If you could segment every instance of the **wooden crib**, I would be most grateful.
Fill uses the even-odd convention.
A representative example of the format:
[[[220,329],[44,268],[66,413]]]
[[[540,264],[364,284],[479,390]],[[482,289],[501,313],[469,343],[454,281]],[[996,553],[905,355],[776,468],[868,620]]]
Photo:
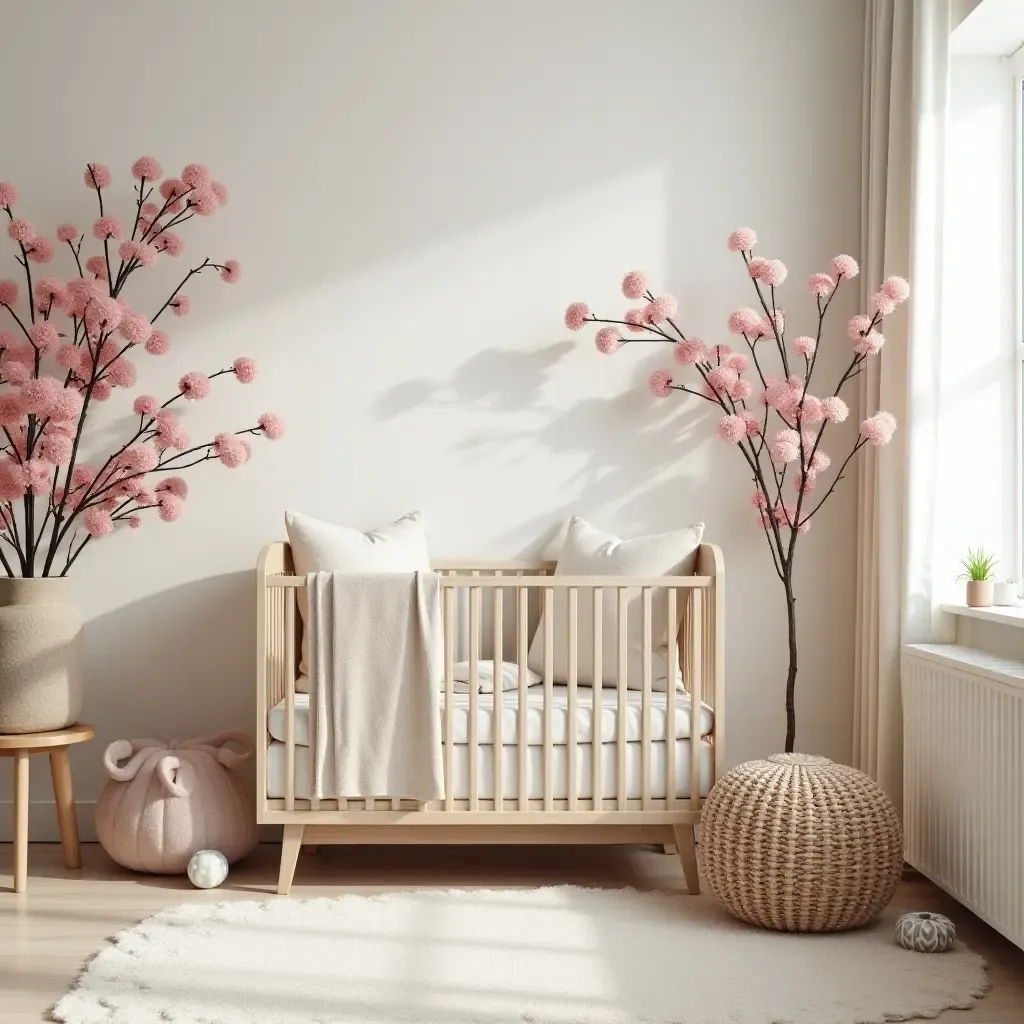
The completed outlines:
[[[445,663],[442,720],[445,799],[423,805],[393,797],[314,799],[308,735],[308,698],[295,690],[301,624],[296,602],[305,600],[305,578],[293,575],[289,545],[278,541],[263,548],[258,563],[257,650],[257,821],[284,826],[278,893],[288,894],[302,844],[655,843],[677,848],[690,893],[699,892],[695,832],[704,798],[724,768],[724,566],[719,548],[701,544],[694,575],[656,578],[553,576],[554,562],[440,562]],[[592,613],[594,678],[602,679],[603,611],[608,600],[615,611],[615,686],[577,684],[580,616]],[[665,602],[670,665],[681,664],[688,694],[652,693],[652,619],[656,601]],[[551,681],[555,592],[566,595],[568,679],[563,687]],[[480,664],[516,662],[518,689],[480,693],[475,685]],[[544,621],[543,684],[527,688],[527,652],[537,624]],[[638,639],[642,644],[642,689],[626,690],[628,647]],[[470,681],[467,693],[455,694],[452,671],[457,647],[468,656]],[[640,615],[627,614],[630,600],[639,600]],[[631,625],[640,627],[641,637],[630,636]]]

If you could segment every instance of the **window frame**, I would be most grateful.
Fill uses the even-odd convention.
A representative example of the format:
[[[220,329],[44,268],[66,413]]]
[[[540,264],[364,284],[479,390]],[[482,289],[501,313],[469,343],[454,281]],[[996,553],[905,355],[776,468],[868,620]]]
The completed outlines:
[[[1016,351],[1016,441],[1015,462],[1017,474],[1016,501],[1016,572],[1018,581],[1024,581],[1024,45],[1008,58],[1015,106],[1014,121],[1015,130],[1014,153],[1014,245],[1015,263],[1013,275],[1014,285],[1014,344]]]

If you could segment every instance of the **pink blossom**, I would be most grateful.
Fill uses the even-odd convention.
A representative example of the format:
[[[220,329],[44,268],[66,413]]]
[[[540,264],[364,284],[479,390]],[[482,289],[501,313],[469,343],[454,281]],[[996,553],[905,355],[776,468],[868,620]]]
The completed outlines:
[[[34,239],[26,251],[29,259],[33,262],[39,264],[45,264],[52,260],[54,253],[54,245],[47,239],[41,236]]]
[[[110,169],[101,163],[87,163],[83,178],[85,185],[89,188],[101,189],[110,185],[112,179]]]
[[[816,477],[812,474],[804,474],[797,472],[793,478],[793,487],[799,493],[801,492],[806,495],[810,495],[815,491],[817,484]]]
[[[133,344],[143,344],[148,341],[153,332],[153,327],[146,317],[134,311],[128,310],[123,314],[119,329],[120,335]]]
[[[210,216],[217,211],[219,204],[215,191],[208,186],[199,186],[188,199],[189,205],[201,216]]]
[[[44,308],[51,303],[58,307],[68,304],[63,300],[67,298],[66,290],[63,282],[56,278],[49,277],[41,279],[35,286],[34,293],[37,305]]]
[[[10,349],[19,343],[19,337],[10,331],[0,331],[0,354],[4,350]]]
[[[683,365],[693,365],[705,359],[705,347],[702,341],[695,338],[678,342],[674,347],[674,354],[676,361]]]
[[[157,465],[159,461],[159,456],[155,446],[148,444],[138,444],[128,447],[118,458],[118,463],[120,467],[130,474],[146,473],[152,471]]]
[[[166,200],[178,199],[188,191],[188,186],[181,179],[170,177],[161,182],[159,189],[160,195]]]
[[[885,342],[884,336],[876,330],[870,330],[867,334],[856,343],[854,347],[856,353],[863,356],[868,356],[876,354],[883,346]]]
[[[217,197],[220,206],[225,206],[228,204],[230,196],[227,188],[222,184],[216,181],[212,181],[210,186]]]
[[[183,450],[189,446],[189,435],[173,413],[168,410],[161,410],[156,414],[157,432],[154,438],[154,443],[158,450],[162,451],[169,448]]]
[[[98,538],[108,535],[114,528],[113,520],[110,512],[102,507],[94,507],[86,510],[83,516],[83,520],[86,531],[94,538]]]
[[[69,387],[61,387],[54,395],[50,414],[52,421],[60,423],[76,422],[83,408],[84,400],[80,392]]]
[[[115,216],[104,216],[97,219],[93,225],[93,233],[94,237],[101,241],[112,239],[120,239],[124,234],[124,227],[120,219]]]
[[[226,433],[220,433],[215,436],[214,443],[214,454],[227,468],[237,468],[244,464],[247,459],[247,452],[245,447],[237,436]]]
[[[819,448],[811,457],[807,473],[816,475],[827,471],[831,464],[831,458],[823,451]]]
[[[88,464],[78,463],[72,472],[71,483],[73,488],[76,489],[90,485],[95,479],[98,472],[97,468]]]
[[[19,394],[10,392],[0,395],[0,426],[12,426],[20,424],[26,416],[24,405]]]
[[[678,304],[676,298],[670,295],[666,295],[655,298],[648,306],[648,318],[651,323],[660,323],[666,319],[670,319],[676,315],[678,308]]]
[[[118,254],[123,261],[128,262],[135,260],[142,266],[151,266],[156,262],[158,251],[154,246],[136,241],[126,240],[119,246]]]
[[[882,284],[881,291],[897,304],[905,302],[909,298],[910,292],[910,285],[904,278],[897,276],[889,276]]]
[[[15,185],[6,181],[0,181],[0,207],[7,208],[13,206],[17,203],[19,196],[19,191]]]
[[[749,359],[744,353],[732,353],[729,351],[721,353],[719,357],[722,358],[722,364],[727,367],[734,370],[739,374],[747,372],[750,364]],[[718,347],[728,349],[727,345]]]
[[[159,233],[156,237],[156,246],[158,250],[166,252],[170,257],[177,257],[183,250],[184,244],[181,238],[173,232],[166,231]]]
[[[126,356],[120,356],[111,363],[107,371],[107,379],[116,387],[132,387],[137,381],[137,371],[135,366]]]
[[[808,336],[800,336],[795,339],[793,343],[793,347],[796,354],[806,357],[810,357],[814,353],[816,345],[815,339]]]
[[[748,410],[744,410],[739,413],[740,417],[744,420],[746,431],[748,437],[755,437],[760,435],[762,426],[761,421],[757,415]]]
[[[134,177],[138,179],[148,179],[151,181],[158,179],[162,176],[162,168],[155,158],[151,156],[143,156],[136,160],[131,167],[131,172]]]
[[[753,310],[749,308],[740,308],[730,315],[728,325],[730,332],[736,334],[753,334],[757,332],[762,318]]]
[[[29,379],[31,372],[29,366],[21,362],[4,363],[3,372],[4,376],[7,382],[13,385],[20,385],[25,383]]]
[[[583,302],[574,302],[567,307],[564,318],[565,325],[571,330],[580,330],[591,316],[591,312],[587,304]]]
[[[0,305],[10,306],[16,303],[18,295],[18,286],[16,282],[8,279],[0,280]]]
[[[856,260],[851,256],[844,254],[840,254],[833,259],[831,263],[831,272],[837,278],[844,277],[848,279],[856,277],[859,273],[859,266]]]
[[[55,325],[48,321],[40,321],[29,328],[29,333],[36,348],[40,352],[45,353],[59,344],[59,333]]]
[[[672,389],[672,376],[668,371],[661,369],[653,371],[649,379],[649,387],[652,394],[657,398],[664,398],[670,396]]]
[[[732,232],[729,236],[727,245],[729,250],[735,252],[750,251],[756,243],[757,239],[756,232],[750,228],[741,228]]]
[[[142,518],[137,514],[131,514],[127,521],[130,528],[134,530],[140,528],[142,524]]]
[[[808,424],[814,424],[822,422],[825,418],[823,403],[820,399],[812,395],[805,395],[803,399],[801,418],[802,422]]]
[[[161,355],[166,353],[170,348],[170,340],[166,332],[159,329],[153,329],[152,333],[149,338],[145,343],[145,350],[152,355]]]
[[[260,428],[268,439],[273,440],[280,439],[283,435],[285,431],[284,421],[277,414],[270,412],[266,412],[259,417],[258,424]]]
[[[644,297],[647,287],[647,280],[645,275],[642,271],[634,270],[627,273],[624,277],[622,283],[622,293],[626,298],[635,300]]]
[[[751,278],[756,280],[761,278],[767,268],[769,261],[763,257],[752,257],[747,264],[748,273]]]
[[[618,350],[622,345],[622,341],[621,337],[616,329],[612,327],[606,327],[599,329],[595,337],[595,343],[598,350],[604,354],[611,354]]]
[[[65,433],[52,433],[47,431],[43,439],[40,449],[40,455],[45,461],[54,465],[61,466],[68,464],[71,460],[73,449],[73,439]]]
[[[12,240],[23,245],[31,243],[36,237],[36,230],[33,224],[24,218],[15,218],[10,221],[7,229],[7,233]]]
[[[0,500],[7,501],[19,499],[25,494],[26,488],[24,471],[22,466],[11,458],[0,459]]]
[[[248,383],[254,380],[257,374],[257,365],[256,361],[248,357],[240,357],[235,359],[232,365],[232,371],[240,383]]]
[[[159,506],[159,510],[158,514],[160,519],[165,522],[173,522],[180,518],[183,510],[183,504],[181,500],[169,491],[166,491],[157,496],[157,503]]]
[[[74,224],[68,223],[62,223],[57,230],[57,237],[60,241],[68,243],[76,241],[80,236],[80,231]]]
[[[822,400],[824,419],[829,422],[836,423],[841,423],[846,420],[849,411],[847,405],[844,400],[837,396],[829,396]]]
[[[107,401],[111,396],[113,388],[109,381],[105,380],[98,380],[93,385],[91,396],[94,400],[101,402]]]
[[[808,289],[812,294],[823,297],[831,292],[835,285],[833,278],[829,275],[825,273],[814,273],[808,280]]]
[[[863,440],[875,446],[880,446],[889,443],[896,428],[896,421],[892,414],[881,411],[861,422],[859,434]]]
[[[229,284],[236,283],[240,280],[242,274],[240,265],[237,260],[229,259],[224,264],[219,275],[222,281]]]
[[[742,418],[738,415],[727,415],[718,421],[717,428],[718,435],[725,441],[730,443],[737,444],[746,437],[746,425]]]
[[[188,486],[186,481],[180,476],[173,476],[163,479],[156,487],[156,493],[168,492],[183,500],[187,498],[188,492]]]
[[[24,409],[28,413],[43,416],[49,415],[59,392],[63,391],[63,383],[52,376],[44,375],[37,378],[32,378],[24,382],[21,386],[21,398]]]
[[[750,499],[752,506],[757,509],[766,509],[768,506],[768,501],[766,496],[760,488],[755,488]]]
[[[782,261],[777,259],[767,260],[764,270],[761,275],[761,280],[767,285],[771,287],[777,287],[784,283],[788,275],[788,269]]]
[[[25,463],[23,468],[27,490],[35,494],[41,494],[49,490],[53,474],[53,465],[41,458],[32,458]]]
[[[641,309],[630,309],[624,314],[623,319],[627,326],[627,329],[634,333],[642,333],[646,325],[646,317],[645,310]]]
[[[133,401],[133,409],[135,413],[141,416],[152,417],[160,407],[158,401],[154,396],[148,395],[140,395]]]
[[[195,188],[199,188],[209,183],[210,179],[210,174],[208,169],[204,165],[196,163],[190,163],[184,167],[181,173],[181,179],[185,184]]]
[[[778,464],[785,464],[797,460],[801,454],[799,446],[800,440],[799,435],[793,430],[787,429],[777,432],[769,450],[772,460]]]
[[[209,394],[211,385],[210,378],[198,372],[189,372],[180,378],[178,386],[180,392],[187,400],[195,400],[204,398]]]
[[[124,310],[118,302],[108,296],[101,295],[90,299],[84,309],[83,313],[87,328],[91,334],[95,336],[115,330],[125,318]]]
[[[737,383],[738,375],[736,371],[726,366],[717,366],[708,373],[706,378],[708,385],[718,393],[728,393],[729,389]]]
[[[740,379],[729,389],[729,396],[735,401],[745,401],[750,398],[752,391],[752,386],[748,381]]]
[[[101,280],[108,280],[108,276],[106,262],[104,257],[99,255],[93,255],[86,260],[85,269],[97,278]]]
[[[185,316],[191,311],[191,303],[189,297],[185,295],[179,295],[171,304],[174,315],[181,317]]]
[[[155,202],[148,202],[143,204],[142,209],[142,213],[147,217],[154,219],[160,213],[160,208]]]
[[[871,296],[869,300],[868,307],[869,312],[884,317],[892,314],[895,310],[897,305],[895,301],[883,292],[879,291]]]
[[[871,317],[864,314],[857,314],[849,319],[846,328],[847,334],[850,339],[856,341],[869,331],[871,327],[872,321]]]

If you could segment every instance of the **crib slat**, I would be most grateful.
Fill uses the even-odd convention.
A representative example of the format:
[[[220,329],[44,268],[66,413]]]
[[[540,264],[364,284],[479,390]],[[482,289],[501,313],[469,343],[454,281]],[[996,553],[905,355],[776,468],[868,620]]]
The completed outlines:
[[[567,754],[568,809],[574,812],[577,808],[577,793],[578,787],[576,758],[577,754],[577,695],[578,671],[578,589],[572,586],[568,592],[567,652],[568,656],[567,676],[568,684]],[[550,717],[552,709],[546,709],[546,717]]]
[[[493,788],[494,810],[499,812],[503,810],[503,781],[502,777],[503,761],[503,721],[502,716],[503,676],[503,590],[497,587],[493,592],[492,624],[493,634],[492,752],[493,758]]]
[[[294,623],[295,603],[291,593],[287,593],[284,608],[284,670],[286,713],[286,779],[285,790],[286,810],[294,810],[295,792],[295,692]]]
[[[543,595],[544,639],[544,688],[543,733],[544,748],[543,763],[544,780],[543,789],[545,810],[551,810],[553,798],[553,748],[552,725],[553,690],[553,651],[554,643],[553,600],[554,592],[552,587],[545,587]]]
[[[519,585],[516,590],[517,596],[517,657],[518,679],[517,749],[518,757],[518,810],[529,811],[527,779],[528,760],[527,762],[527,670],[528,588]]]
[[[702,658],[704,639],[702,625],[702,590],[694,589],[691,595],[691,632],[692,636],[690,670],[690,713],[691,717],[690,740],[690,797],[691,809],[695,809],[699,806],[700,796],[700,758],[701,740],[700,717],[702,694]]]
[[[666,744],[666,807],[670,810],[675,809],[676,795],[676,707],[677,693],[676,684],[678,616],[677,609],[677,590],[671,586],[666,589],[667,654],[666,661],[668,675],[667,679]]]
[[[603,621],[603,588],[593,587],[593,654],[594,674],[592,690],[592,789],[594,810],[603,810],[603,639],[602,635]]]
[[[619,810],[626,810],[627,801],[626,726],[626,698],[628,671],[628,605],[629,591],[628,587],[618,587],[617,658],[617,721],[618,725],[616,749],[617,769],[617,804]]]
[[[479,731],[478,727],[479,697],[480,618],[481,594],[479,586],[470,589],[469,626],[470,633],[469,644],[469,748],[469,809],[476,812],[479,808],[478,794],[479,784],[478,773]]]
[[[652,690],[652,625],[651,621],[652,605],[652,589],[645,586],[642,590],[642,680],[641,709],[642,727],[641,762],[641,788],[642,808],[647,811],[651,806],[651,712]]]
[[[444,757],[445,811],[453,811],[454,788],[453,767],[453,686],[454,664],[454,638],[453,589],[444,589],[443,594],[443,618],[445,674],[444,684],[445,688],[445,704],[444,708],[445,722]]]

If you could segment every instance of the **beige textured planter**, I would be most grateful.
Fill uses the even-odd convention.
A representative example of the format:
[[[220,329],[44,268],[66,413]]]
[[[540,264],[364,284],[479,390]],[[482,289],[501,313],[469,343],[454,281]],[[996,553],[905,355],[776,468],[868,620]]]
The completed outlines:
[[[971,607],[989,607],[993,604],[994,592],[994,580],[981,581],[971,580],[966,583],[966,604]]]
[[[18,734],[61,729],[78,721],[82,708],[83,670],[82,615],[70,601],[67,579],[59,578],[0,578],[0,734]]]

